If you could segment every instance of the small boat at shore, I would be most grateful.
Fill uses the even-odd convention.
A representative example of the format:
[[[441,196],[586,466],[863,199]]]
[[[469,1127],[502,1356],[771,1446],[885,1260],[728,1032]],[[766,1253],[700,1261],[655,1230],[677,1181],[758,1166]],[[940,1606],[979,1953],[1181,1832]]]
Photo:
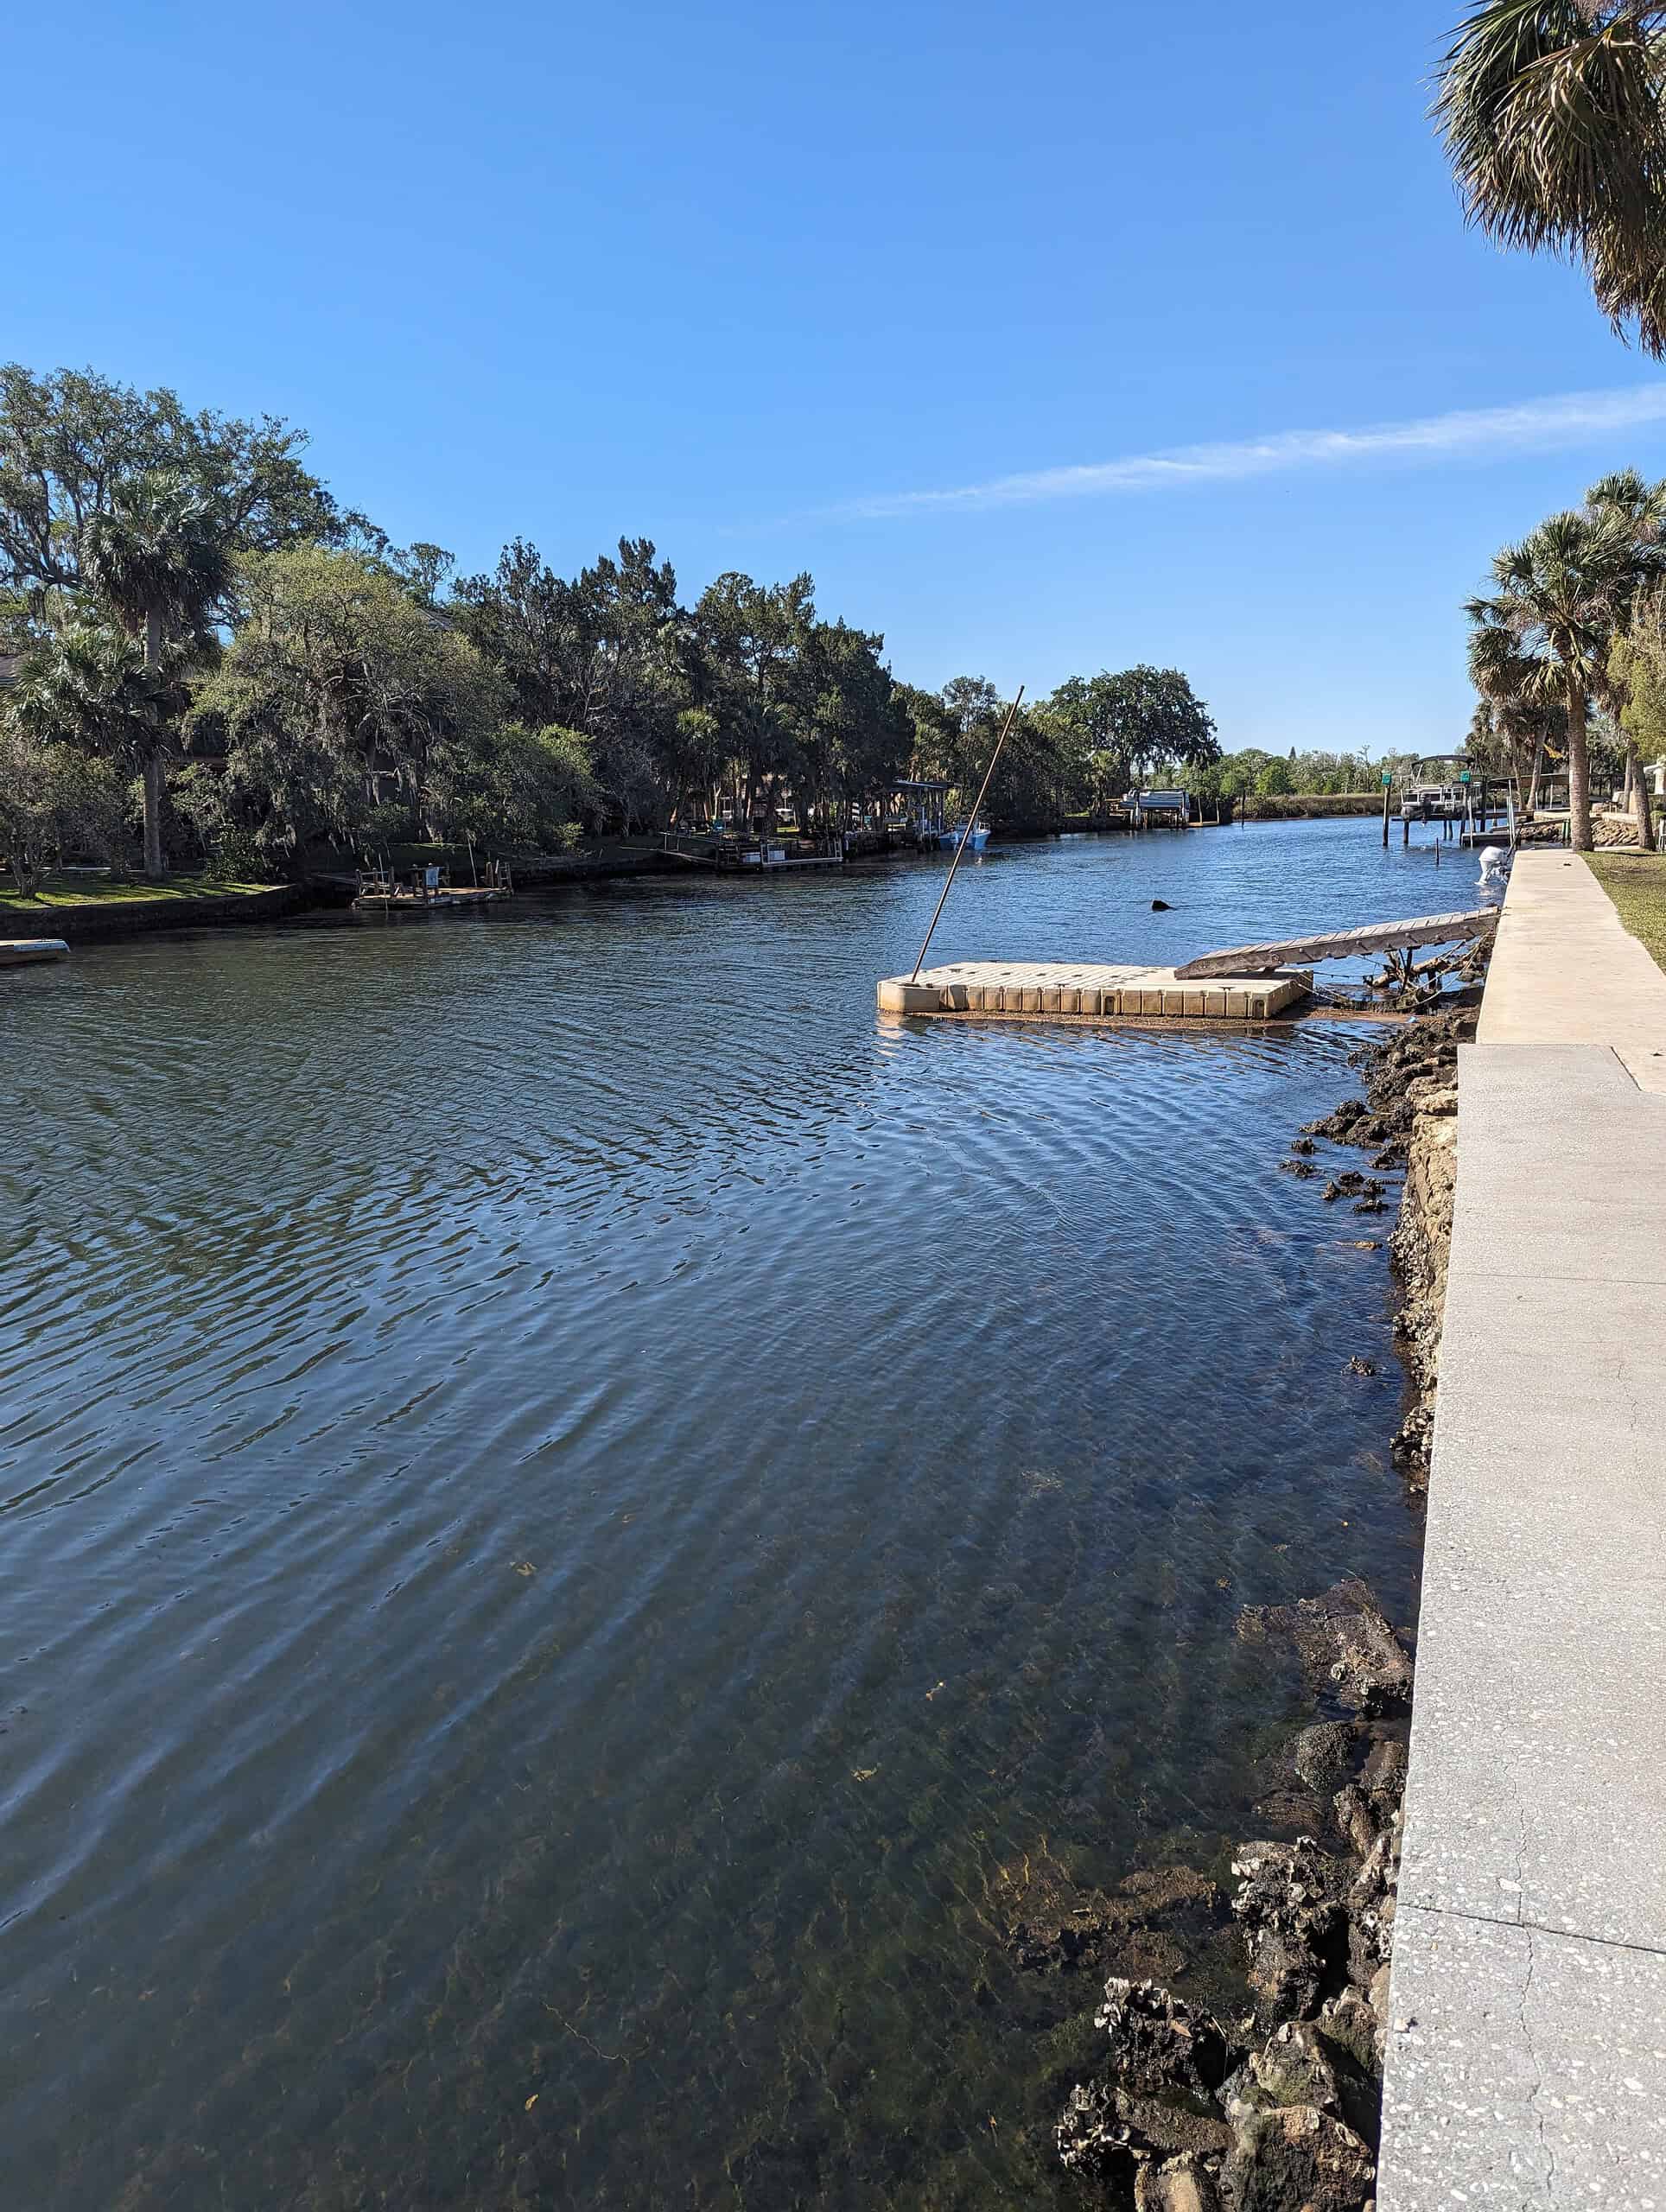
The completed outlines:
[[[982,853],[988,846],[990,832],[988,824],[980,820],[972,823],[969,833],[964,822],[945,829],[939,835],[938,842],[941,849],[951,852],[957,849],[963,835],[967,850]]]
[[[60,938],[34,938],[13,940],[0,940],[0,966],[16,966],[38,963],[67,957],[69,950],[68,943]]]

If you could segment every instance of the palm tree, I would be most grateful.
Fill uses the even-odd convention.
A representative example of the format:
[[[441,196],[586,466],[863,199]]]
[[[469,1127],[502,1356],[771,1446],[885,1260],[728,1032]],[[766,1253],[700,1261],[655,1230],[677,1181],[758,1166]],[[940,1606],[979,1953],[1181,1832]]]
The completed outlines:
[[[8,716],[23,734],[41,744],[61,740],[114,762],[136,777],[157,744],[162,704],[143,667],[143,657],[125,632],[105,623],[72,619],[38,641],[22,656],[6,705]]]
[[[1618,332],[1634,321],[1639,344],[1656,358],[1666,350],[1666,6],[1651,0],[1480,0],[1457,30],[1443,66],[1435,109],[1468,217],[1504,245],[1566,252],[1586,264],[1598,302]]]
[[[1625,674],[1628,665],[1622,642],[1631,626],[1638,594],[1661,571],[1663,559],[1662,537],[1666,534],[1666,481],[1650,484],[1633,468],[1603,476],[1586,494],[1587,513],[1615,516],[1631,529],[1637,551],[1637,570],[1616,641],[1621,650],[1612,648],[1596,690],[1621,736],[1626,767],[1625,785],[1642,850],[1655,850],[1656,842],[1646,779],[1638,754],[1636,734],[1628,720],[1630,694]]]
[[[1543,743],[1547,709],[1523,694],[1516,671],[1516,649],[1504,631],[1474,631],[1469,638],[1469,678],[1480,694],[1464,746],[1474,761],[1481,761],[1492,772],[1508,772],[1524,792],[1523,802],[1530,810],[1537,804],[1537,756]],[[1497,666],[1497,647],[1505,666]]]
[[[137,478],[109,509],[89,518],[80,533],[80,570],[86,583],[133,636],[143,639],[144,670],[154,687],[162,685],[165,640],[170,636],[194,641],[202,638],[216,606],[228,589],[231,570],[224,538],[204,498],[184,483],[157,474]],[[166,720],[159,719],[156,738],[142,761],[144,796],[144,873],[156,880],[164,874],[162,842],[162,760],[168,731]]]
[[[1469,641],[1469,674],[1480,699],[1472,722],[1469,749],[1502,761],[1514,776],[1523,792],[1523,804],[1529,812],[1536,807],[1542,764],[1548,750],[1565,758],[1564,718],[1559,708],[1538,696],[1538,664],[1520,654],[1510,631],[1491,623],[1472,631]]]
[[[1545,703],[1559,699],[1565,709],[1572,843],[1576,850],[1591,850],[1592,838],[1586,730],[1591,695],[1602,684],[1610,645],[1622,622],[1638,577],[1638,551],[1633,530],[1624,518],[1609,511],[1553,515],[1516,546],[1504,548],[1491,564],[1496,593],[1468,601],[1466,611],[1478,635],[1471,650],[1503,669],[1510,652],[1521,664],[1511,676],[1519,696]]]
[[[145,674],[139,650],[122,631],[105,624],[71,620],[35,643],[22,658],[15,683],[7,693],[1,737],[10,735],[22,748],[8,764],[22,782],[32,780],[44,797],[36,830],[58,836],[71,822],[78,841],[103,849],[113,871],[118,867],[130,816],[130,786],[156,746],[162,702]]]

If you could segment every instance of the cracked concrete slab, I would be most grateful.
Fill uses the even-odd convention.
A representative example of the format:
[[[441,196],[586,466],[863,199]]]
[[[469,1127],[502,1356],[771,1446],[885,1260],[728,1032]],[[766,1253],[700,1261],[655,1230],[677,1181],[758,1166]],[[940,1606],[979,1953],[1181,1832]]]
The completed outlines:
[[[1652,1564],[1635,1573],[1614,1553],[1590,1558],[1593,1589],[1625,1586],[1593,1634],[1589,1592],[1576,1588],[1535,1540],[1512,1544],[1504,1522],[1497,1542],[1444,1543],[1427,1567],[1413,1751],[1417,1796],[1408,1810],[1399,1896],[1408,1903],[1511,1923],[1524,1920],[1605,1940],[1666,1946],[1666,1881],[1658,1846],[1662,1777],[1666,1774],[1666,1705],[1656,1694],[1666,1669],[1666,1547],[1651,1541]]]
[[[1402,1905],[1398,1915],[1377,2212],[1434,2212],[1434,2208],[1482,2207],[1491,2212],[1578,2204],[1607,2212],[1666,2212],[1666,1956]]]

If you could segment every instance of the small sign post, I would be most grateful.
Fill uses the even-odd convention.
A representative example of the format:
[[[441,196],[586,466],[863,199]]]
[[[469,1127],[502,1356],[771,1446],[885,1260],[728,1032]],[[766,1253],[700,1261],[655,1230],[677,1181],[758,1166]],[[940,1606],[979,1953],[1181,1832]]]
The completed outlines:
[[[1392,782],[1392,771],[1385,766],[1381,772],[1383,796],[1382,842],[1384,850],[1388,848],[1389,842],[1390,796]]]

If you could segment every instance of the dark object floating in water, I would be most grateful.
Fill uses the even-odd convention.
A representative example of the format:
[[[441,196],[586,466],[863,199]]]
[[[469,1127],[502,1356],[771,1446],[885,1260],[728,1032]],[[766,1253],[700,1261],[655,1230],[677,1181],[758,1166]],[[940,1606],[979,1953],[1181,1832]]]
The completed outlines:
[[[1151,912],[1160,912],[1172,911],[1169,902],[1158,899],[1154,899],[1151,904]]]

